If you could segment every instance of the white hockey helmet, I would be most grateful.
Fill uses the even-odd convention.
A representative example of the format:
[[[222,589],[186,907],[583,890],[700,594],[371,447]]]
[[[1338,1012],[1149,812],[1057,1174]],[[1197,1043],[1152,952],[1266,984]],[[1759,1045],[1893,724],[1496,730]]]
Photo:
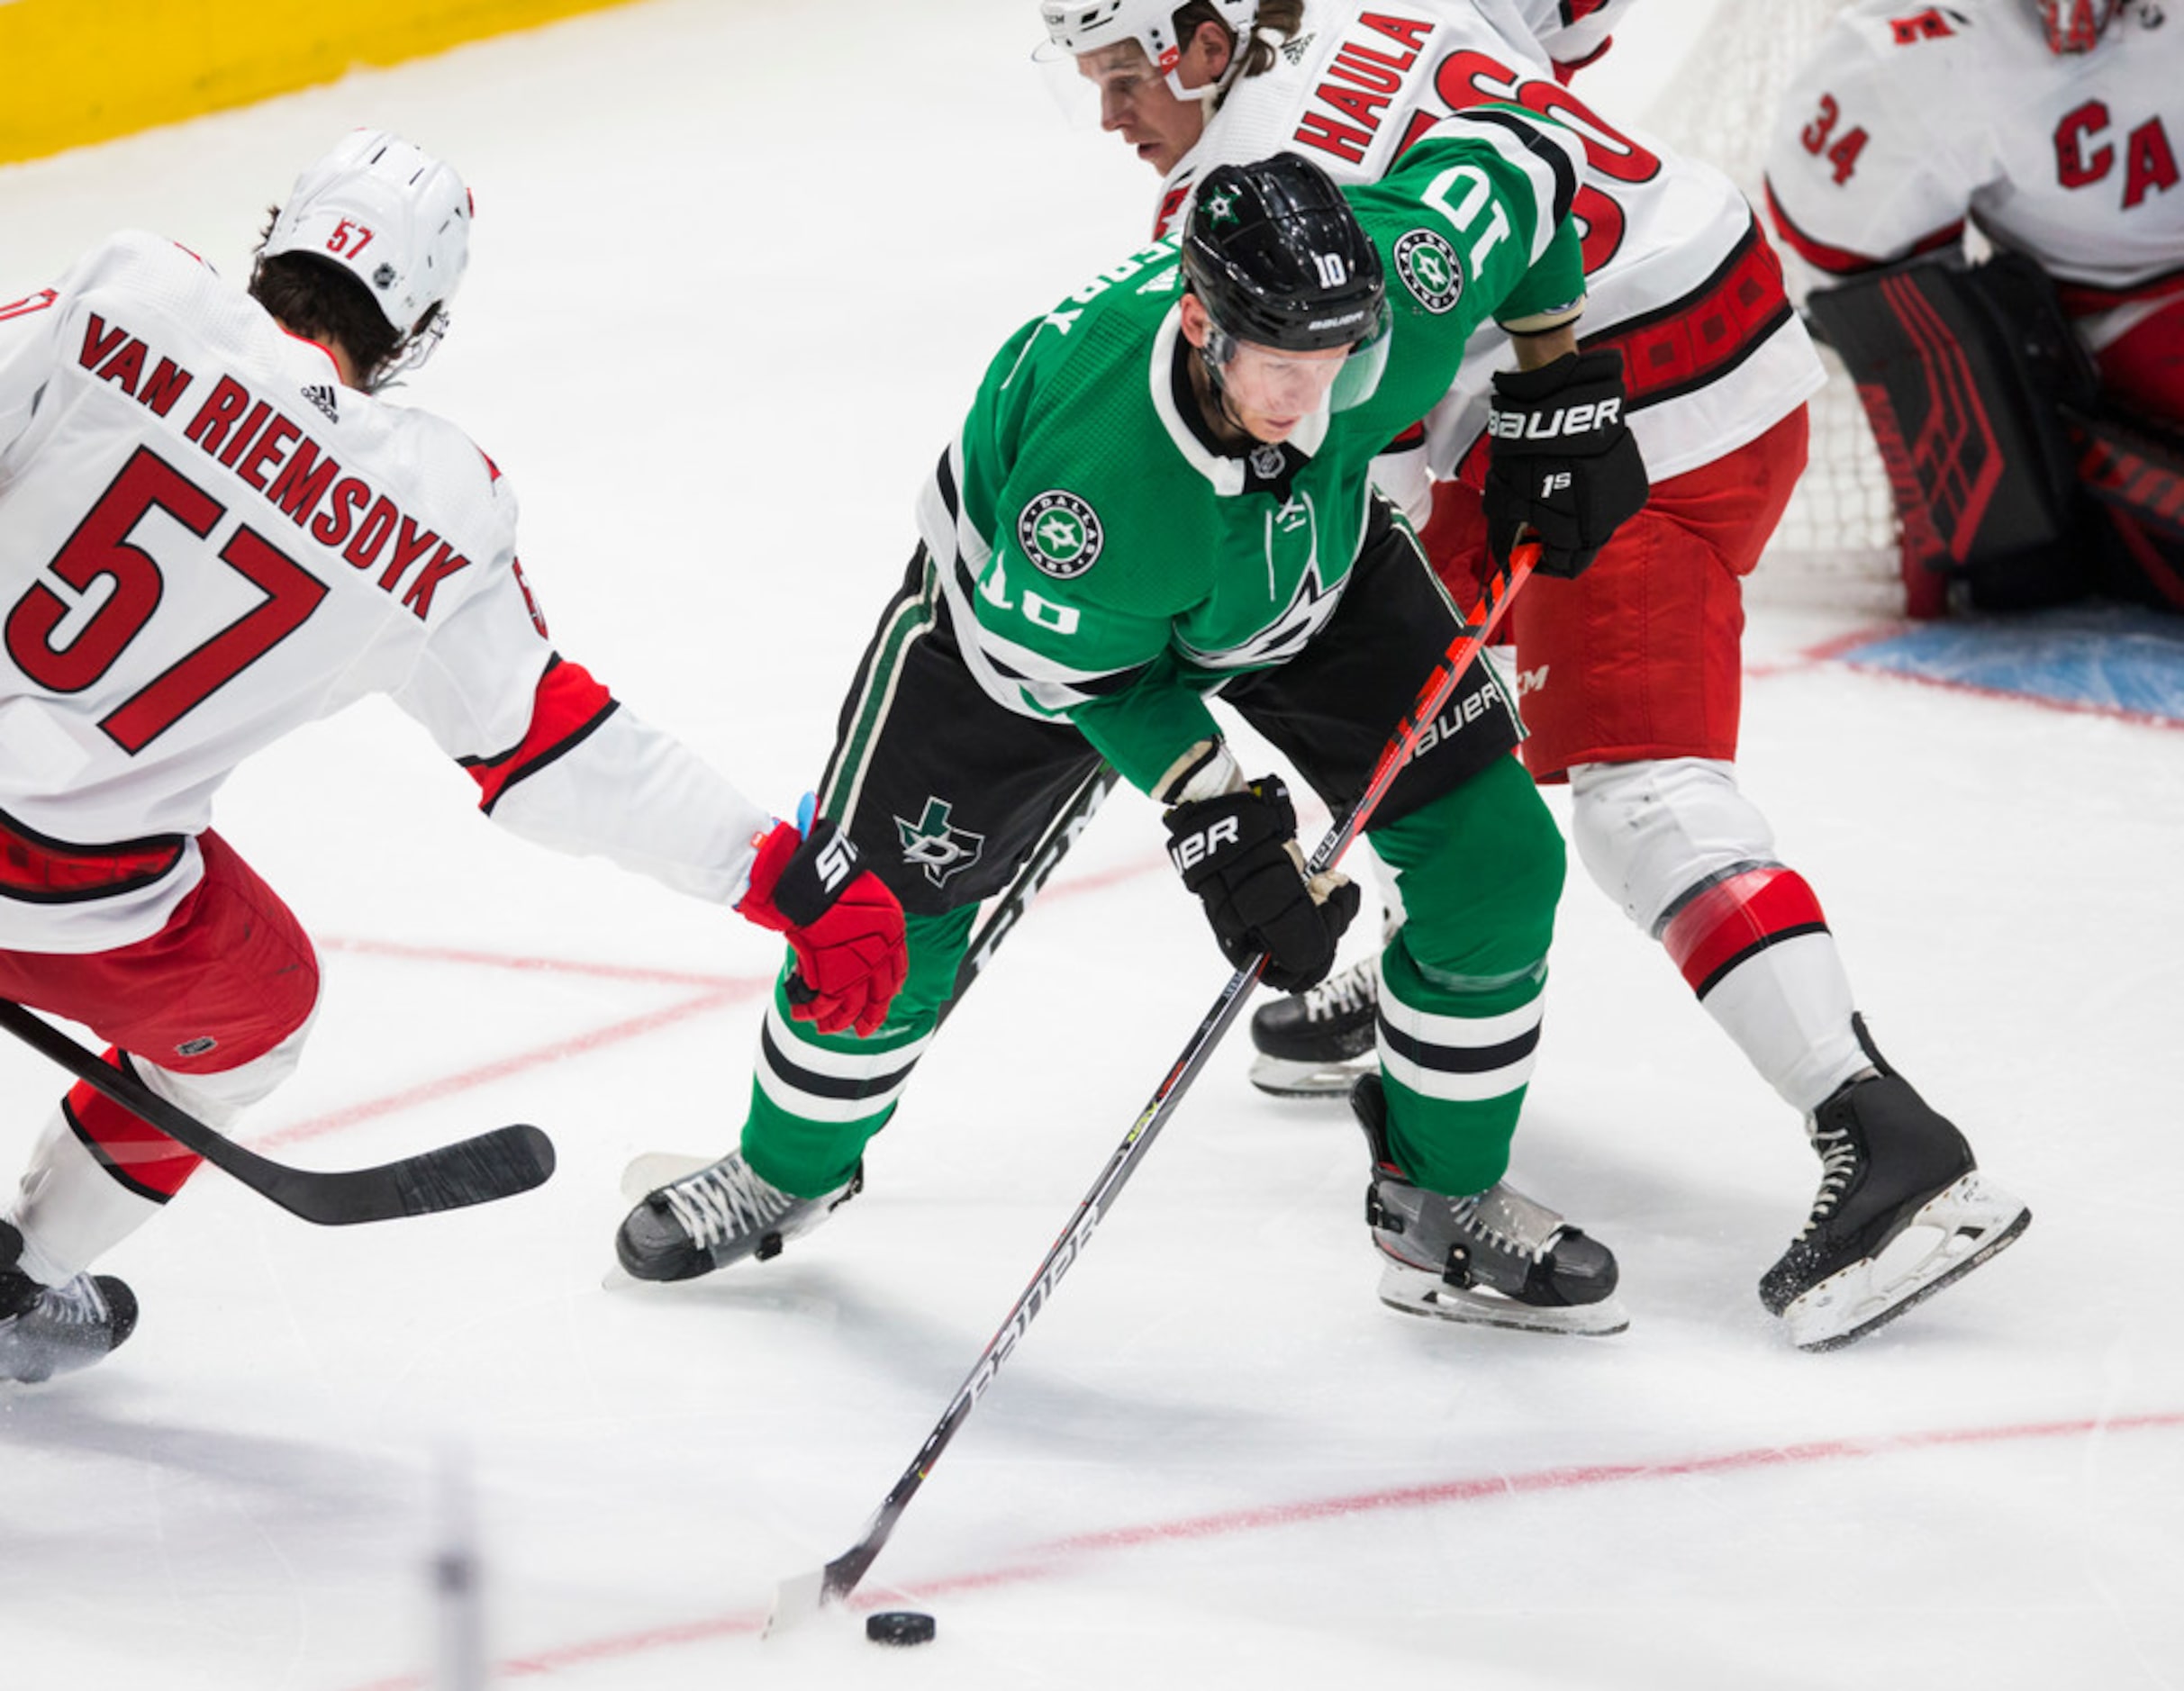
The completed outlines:
[[[301,252],[337,263],[358,279],[403,339],[385,375],[422,364],[446,329],[449,304],[467,267],[467,235],[475,209],[469,191],[453,168],[390,132],[358,129],[300,174],[264,242],[263,257]]]
[[[1183,49],[1175,31],[1174,17],[1186,0],[1040,0],[1040,14],[1049,39],[1038,57],[1072,59],[1128,41],[1138,41],[1150,62],[1179,98],[1197,98],[1210,92],[1204,88],[1183,89],[1173,80]],[[1235,37],[1240,60],[1242,48],[1256,22],[1257,0],[1204,0]]]
[[[2095,47],[2111,21],[2120,10],[2124,0],[2035,0],[2052,51],[2059,55],[2082,53]]]

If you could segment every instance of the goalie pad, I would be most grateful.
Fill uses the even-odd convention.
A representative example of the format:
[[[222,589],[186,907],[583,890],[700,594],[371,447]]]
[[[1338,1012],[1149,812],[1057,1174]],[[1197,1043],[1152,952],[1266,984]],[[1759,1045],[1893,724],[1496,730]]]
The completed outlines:
[[[2111,409],[2093,417],[2072,413],[2066,419],[2079,451],[2078,472],[2082,485],[2100,507],[2110,530],[2104,558],[2107,571],[2106,589],[2118,597],[2172,610],[2184,610],[2184,442],[2150,420],[2123,417]]]
[[[2053,283],[2035,263],[2005,253],[1969,270],[1928,261],[1894,267],[1809,295],[1808,310],[1855,381],[1889,475],[1901,529],[1902,568],[1914,615],[1940,610],[1947,580],[1964,580],[1975,607],[2001,610],[2026,609],[2080,597],[2093,585],[2085,564],[2086,512],[2061,408],[2089,409],[2097,385],[2094,368],[2061,310]]]

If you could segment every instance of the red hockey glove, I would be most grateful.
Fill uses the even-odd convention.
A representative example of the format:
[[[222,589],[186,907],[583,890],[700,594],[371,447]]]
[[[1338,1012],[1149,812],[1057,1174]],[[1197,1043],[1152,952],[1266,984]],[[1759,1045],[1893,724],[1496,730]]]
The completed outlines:
[[[1489,420],[1490,448],[1483,497],[1490,547],[1497,563],[1506,565],[1524,528],[1536,530],[1543,545],[1537,573],[1568,578],[1582,573],[1623,522],[1645,507],[1650,489],[1643,460],[1622,415],[1625,392],[1618,353],[1569,354],[1536,370],[1496,373]]]
[[[895,897],[872,873],[858,866],[857,853],[848,837],[822,818],[811,823],[808,834],[783,821],[758,840],[749,888],[735,909],[761,927],[785,934],[797,963],[786,989],[796,1018],[812,1021],[821,1034],[837,1034],[852,1027],[862,1036],[876,1031],[906,977],[908,956],[902,912]]]
[[[1268,954],[1263,980],[1282,991],[1300,992],[1323,981],[1332,964],[1339,938],[1360,907],[1360,890],[1341,876],[1323,875],[1307,883],[1295,840],[1296,820],[1284,783],[1271,774],[1234,793],[1175,805],[1165,813],[1172,861],[1189,889],[1200,897],[1222,952],[1233,966],[1241,968],[1261,951]]]

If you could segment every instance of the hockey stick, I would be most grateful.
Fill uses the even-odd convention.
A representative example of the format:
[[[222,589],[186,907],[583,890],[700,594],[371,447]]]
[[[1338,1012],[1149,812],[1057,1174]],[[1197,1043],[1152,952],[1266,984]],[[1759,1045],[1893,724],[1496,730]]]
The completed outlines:
[[[1261,953],[1233,974],[1067,1224],[918,1452],[874,1514],[857,1542],[820,1569],[782,1582],[765,1632],[786,1628],[827,1603],[846,1600],[876,1559],[913,1497],[1051,1297],[1060,1280],[1088,1245],[1097,1225],[1144,1158],[1166,1120],[1244,1007],[1268,959]],[[1508,567],[1492,572],[1464,624],[1388,743],[1359,798],[1320,841],[1303,868],[1307,880],[1334,866],[1372,816],[1428,726],[1434,722],[1488,639],[1507,606],[1538,561],[1537,542],[1518,543]]]
[[[1118,772],[1103,761],[1095,764],[1053,821],[1008,889],[996,901],[965,949],[948,1000],[940,1012],[943,1023],[968,988],[990,963],[996,951],[1120,779]]]
[[[301,1170],[270,1161],[231,1141],[157,1094],[134,1075],[114,1066],[14,1001],[0,999],[0,1026],[115,1102],[252,1189],[304,1219],[322,1225],[342,1225],[429,1214],[496,1200],[539,1187],[554,1172],[556,1153],[549,1138],[536,1126],[516,1124],[375,1168],[332,1171]]]
[[[965,948],[947,1000],[941,1008],[935,1028],[945,1023],[970,986],[981,973],[1120,779],[1118,772],[1102,761],[1094,764],[1051,822],[1008,888],[995,900]],[[632,1204],[642,1201],[649,1193],[711,1164],[718,1158],[668,1152],[639,1153],[625,1167],[621,1179],[622,1194]]]

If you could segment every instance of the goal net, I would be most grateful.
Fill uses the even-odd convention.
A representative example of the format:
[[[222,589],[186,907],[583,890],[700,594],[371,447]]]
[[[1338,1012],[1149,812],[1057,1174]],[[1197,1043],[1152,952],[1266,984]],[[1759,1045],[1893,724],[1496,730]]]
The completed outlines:
[[[1817,605],[1899,615],[1904,608],[1894,513],[1887,478],[1854,387],[1833,353],[1822,348],[1829,384],[1812,400],[1810,464],[1763,558],[1747,585],[1754,601]],[[1729,0],[1717,10],[1707,36],[1645,115],[1646,127],[1681,152],[1705,160],[1727,174],[1763,213],[1763,176],[1766,149],[1778,121],[1783,91],[1826,24],[1849,0]],[[1792,297],[1801,303],[1811,278],[1794,253],[1782,252]]]

